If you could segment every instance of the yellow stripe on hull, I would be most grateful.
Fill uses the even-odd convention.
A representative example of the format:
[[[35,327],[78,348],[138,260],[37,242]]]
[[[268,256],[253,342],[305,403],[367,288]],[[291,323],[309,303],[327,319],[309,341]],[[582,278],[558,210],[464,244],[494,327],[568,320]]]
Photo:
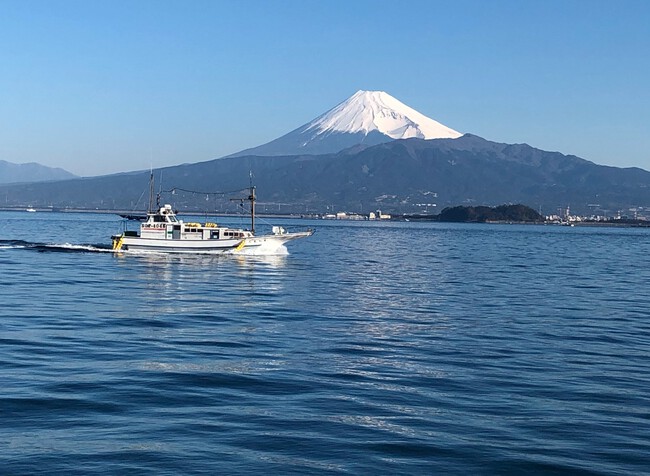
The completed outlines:
[[[122,235],[117,239],[113,239],[113,251],[120,251],[122,247],[123,243],[123,235]]]

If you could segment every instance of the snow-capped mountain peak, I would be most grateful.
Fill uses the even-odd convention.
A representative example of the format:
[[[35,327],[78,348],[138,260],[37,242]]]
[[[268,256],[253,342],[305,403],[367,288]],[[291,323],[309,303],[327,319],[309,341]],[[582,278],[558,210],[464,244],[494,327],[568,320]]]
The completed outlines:
[[[331,131],[354,134],[359,132],[367,134],[374,130],[386,135],[393,139],[420,138],[424,139],[447,138],[457,138],[463,135],[424,115],[404,104],[387,93],[382,91],[366,91],[360,90],[348,99],[308,124],[306,130],[315,130],[319,134]]]
[[[336,153],[344,149],[359,145],[370,146],[398,139],[418,138],[423,139],[459,138],[462,134],[434,120],[427,117],[402,103],[384,91],[359,91],[348,99],[310,122],[268,143],[233,154],[229,157],[247,155],[268,156],[314,154],[313,155]]]

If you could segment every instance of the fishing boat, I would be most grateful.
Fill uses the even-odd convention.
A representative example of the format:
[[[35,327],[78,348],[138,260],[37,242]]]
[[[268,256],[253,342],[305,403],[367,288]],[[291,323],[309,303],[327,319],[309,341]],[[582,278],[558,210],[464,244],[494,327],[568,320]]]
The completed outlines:
[[[146,218],[140,225],[139,231],[128,231],[112,236],[112,249],[117,252],[126,251],[144,251],[178,253],[206,253],[217,254],[221,253],[240,254],[274,254],[288,242],[313,235],[313,230],[297,232],[287,232],[283,227],[273,226],[271,234],[255,235],[255,187],[251,186],[247,199],[251,205],[251,230],[221,226],[212,222],[185,222],[177,216],[171,205],[158,203],[156,211],[149,211]]]

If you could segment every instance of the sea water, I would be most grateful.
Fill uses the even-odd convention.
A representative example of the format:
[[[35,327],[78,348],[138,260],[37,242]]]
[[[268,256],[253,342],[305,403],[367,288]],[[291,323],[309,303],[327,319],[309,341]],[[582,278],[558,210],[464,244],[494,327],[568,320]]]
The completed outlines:
[[[0,474],[604,474],[648,474],[650,466],[650,233],[649,229],[337,221],[271,220],[288,229],[314,227],[314,236],[289,244],[289,254],[262,257],[116,254],[108,250],[111,235],[123,229],[119,216],[94,214],[2,212],[0,232]],[[261,221],[260,232],[271,229]]]

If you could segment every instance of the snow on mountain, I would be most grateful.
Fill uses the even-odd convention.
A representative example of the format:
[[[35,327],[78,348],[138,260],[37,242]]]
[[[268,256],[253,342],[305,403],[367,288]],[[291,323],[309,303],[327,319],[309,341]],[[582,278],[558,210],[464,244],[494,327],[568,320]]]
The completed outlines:
[[[352,146],[363,145],[370,146],[398,139],[417,138],[426,139],[459,138],[462,134],[424,115],[404,104],[384,91],[359,91],[346,100],[312,121],[285,135],[266,144],[231,155],[230,157],[248,155],[267,156],[335,153]]]
[[[332,131],[352,133],[378,131],[394,139],[418,138],[425,139],[450,138],[457,138],[463,135],[424,115],[404,104],[387,93],[382,91],[364,91],[360,90],[348,99],[307,125],[306,131],[313,130],[320,134]]]

